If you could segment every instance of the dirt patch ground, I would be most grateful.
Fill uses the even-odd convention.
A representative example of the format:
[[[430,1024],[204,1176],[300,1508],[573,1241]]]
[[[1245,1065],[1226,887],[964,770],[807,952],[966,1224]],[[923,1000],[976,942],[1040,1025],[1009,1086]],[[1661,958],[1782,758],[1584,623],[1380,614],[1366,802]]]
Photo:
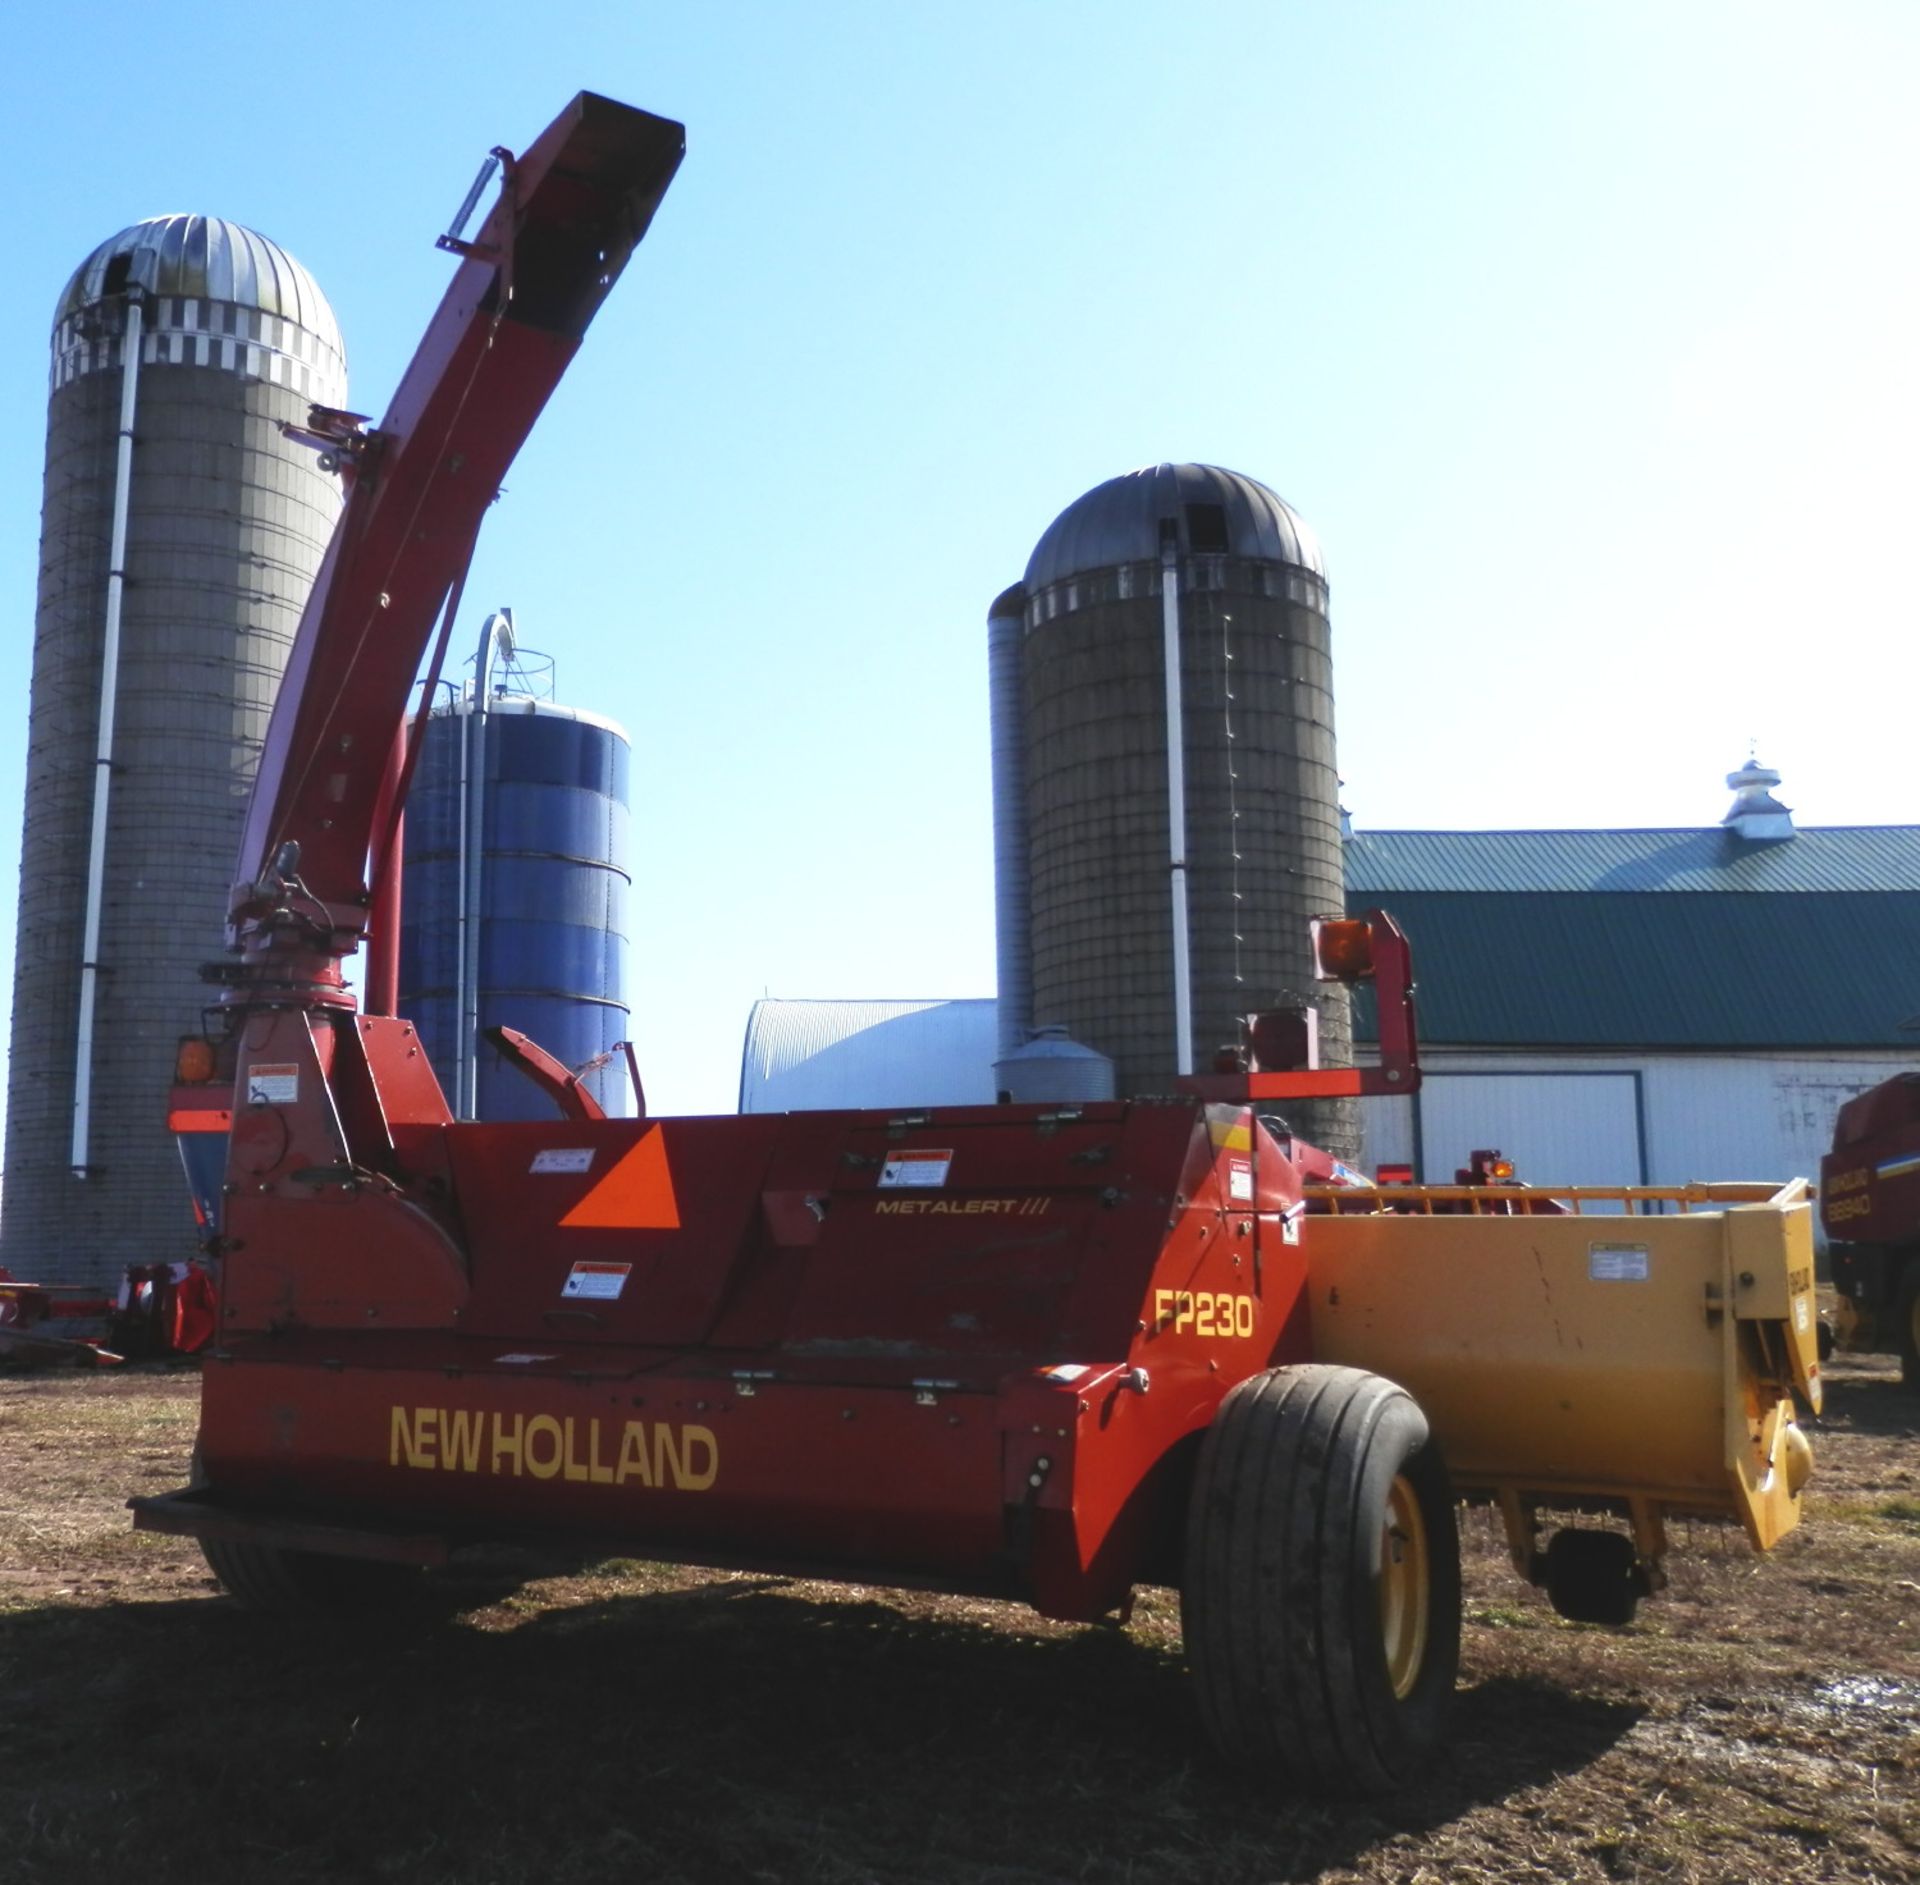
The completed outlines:
[[[604,1880],[1038,1885],[1063,1879],[1185,1885],[1275,1881],[1904,1880],[1920,1877],[1920,1410],[1884,1364],[1836,1363],[1806,1524],[1766,1561],[1714,1527],[1681,1534],[1671,1590],[1622,1633],[1565,1624],[1510,1574],[1494,1531],[1468,1515],[1465,1658],[1451,1745],[1426,1784],[1387,1807],[1262,1799],[1211,1764],[1191,1723],[1171,1594],[1146,1593],[1128,1630],[1056,1628],[1009,1606],[619,1562],[561,1578],[521,1561],[465,1570],[428,1612],[403,1625],[280,1625],[248,1618],[218,1592],[192,1546],[129,1531],[124,1499],[183,1481],[198,1389],[191,1373],[0,1377],[0,1879],[28,1881],[416,1881],[562,1885]]]

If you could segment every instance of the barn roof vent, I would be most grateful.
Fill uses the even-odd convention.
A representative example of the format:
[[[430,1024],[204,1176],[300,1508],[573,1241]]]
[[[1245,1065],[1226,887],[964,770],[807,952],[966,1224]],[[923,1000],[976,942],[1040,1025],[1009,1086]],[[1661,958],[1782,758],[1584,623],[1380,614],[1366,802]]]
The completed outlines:
[[[1736,797],[1721,823],[1737,837],[1748,842],[1764,842],[1791,839],[1795,834],[1790,809],[1773,797],[1771,789],[1781,784],[1781,773],[1763,765],[1751,754],[1744,768],[1726,775],[1726,784],[1735,791]]]

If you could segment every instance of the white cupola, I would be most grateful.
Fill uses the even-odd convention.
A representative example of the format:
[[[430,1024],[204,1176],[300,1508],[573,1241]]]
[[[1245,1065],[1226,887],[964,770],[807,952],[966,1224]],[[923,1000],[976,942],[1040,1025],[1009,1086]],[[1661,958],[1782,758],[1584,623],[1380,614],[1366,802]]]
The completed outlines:
[[[1781,784],[1781,773],[1763,765],[1751,753],[1745,767],[1726,775],[1726,785],[1735,791],[1736,797],[1721,823],[1737,838],[1751,842],[1788,840],[1796,836],[1790,809],[1773,797],[1771,790]]]

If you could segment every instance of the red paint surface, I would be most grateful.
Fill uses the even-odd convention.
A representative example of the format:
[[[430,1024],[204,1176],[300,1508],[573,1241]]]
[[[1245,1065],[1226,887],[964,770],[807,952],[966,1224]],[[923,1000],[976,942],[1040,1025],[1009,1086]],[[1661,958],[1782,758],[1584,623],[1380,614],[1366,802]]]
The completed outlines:
[[[234,1075],[226,1186],[219,1201],[220,1335],[206,1366],[201,1443],[210,1497],[225,1509],[494,1537],[560,1531],[597,1544],[1022,1593],[1062,1617],[1101,1614],[1137,1580],[1175,1575],[1187,1459],[1226,1390],[1259,1369],[1308,1354],[1304,1267],[1287,1231],[1299,1179],[1243,1106],[1183,1101],[1063,1108],[957,1109],[895,1122],[880,1114],[456,1125],[407,1024],[353,1014],[337,969],[365,927],[364,868],[389,746],[434,622],[506,469],[651,215],[680,157],[680,127],[583,94],[529,149],[463,260],[384,420],[365,436],[328,418],[350,482],[348,502],[296,639],[248,815],[230,918],[238,971],[219,1063]],[[932,1185],[887,1184],[887,1157],[917,1147],[951,1151]]]
[[[1308,1353],[1303,1262],[1283,1229],[1299,1186],[1278,1149],[1244,1112],[1189,1103],[1088,1106],[1074,1118],[1009,1106],[936,1113],[934,1135],[954,1153],[942,1186],[882,1186],[884,1160],[906,1129],[877,1114],[392,1127],[430,1176],[348,1186],[327,1177],[347,1151],[316,1080],[314,1104],[253,1108],[234,1133],[250,1186],[230,1199],[222,1341],[207,1371],[201,1452],[221,1492],[309,1514],[371,1515],[466,1535],[561,1531],[666,1554],[825,1568],[1024,1594],[1055,1615],[1099,1615],[1136,1581],[1173,1574],[1188,1448],[1230,1386],[1260,1368]],[[678,1204],[678,1225],[568,1224],[583,1200],[647,1143]],[[711,1483],[685,1486],[635,1470],[633,1426],[655,1443],[660,1427],[714,1456]],[[262,1052],[341,1076],[368,1038],[361,1021],[325,1055],[303,1040],[298,1016],[282,1018]],[[567,1280],[581,1263],[625,1279],[615,1296],[571,1296]],[[405,1046],[391,1022],[370,1056],[376,1069]],[[1233,1195],[1236,1163],[1259,1189]]]

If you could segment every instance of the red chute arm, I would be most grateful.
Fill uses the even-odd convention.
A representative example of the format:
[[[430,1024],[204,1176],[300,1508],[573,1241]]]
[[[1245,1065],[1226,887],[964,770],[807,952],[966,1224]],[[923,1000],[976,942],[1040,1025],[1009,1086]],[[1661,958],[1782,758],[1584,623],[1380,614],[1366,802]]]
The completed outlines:
[[[648,226],[684,152],[683,126],[582,92],[517,162],[507,157],[501,195],[475,240],[449,244],[463,259],[378,430],[357,432],[352,416],[315,410],[313,435],[334,450],[349,484],[345,507],[302,619],[273,713],[246,821],[229,910],[229,946],[244,957],[240,980],[301,1001],[339,1002],[339,959],[357,947],[367,916],[366,862],[384,766],[441,604],[466,563],[485,510],[603,300]]]

